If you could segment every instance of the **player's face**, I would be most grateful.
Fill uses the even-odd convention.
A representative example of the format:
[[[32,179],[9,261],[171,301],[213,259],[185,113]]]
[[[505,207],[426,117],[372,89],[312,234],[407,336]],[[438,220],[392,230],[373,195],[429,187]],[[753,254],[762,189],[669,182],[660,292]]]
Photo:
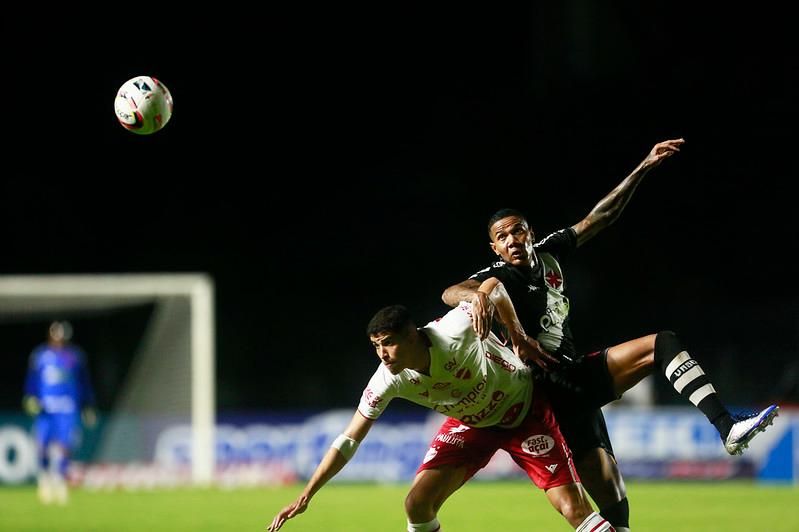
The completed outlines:
[[[65,338],[65,333],[63,325],[57,322],[51,325],[49,329],[49,336],[51,341],[55,343],[61,343]]]
[[[411,358],[407,346],[408,342],[403,342],[405,335],[398,333],[386,332],[382,332],[375,335],[370,335],[370,340],[376,351],[378,357],[390,372],[395,375],[410,367]]]
[[[517,266],[524,265],[530,265],[533,251],[533,244],[535,240],[534,234],[522,218],[515,216],[511,216],[500,219],[491,226],[491,246],[494,252],[507,263]]]

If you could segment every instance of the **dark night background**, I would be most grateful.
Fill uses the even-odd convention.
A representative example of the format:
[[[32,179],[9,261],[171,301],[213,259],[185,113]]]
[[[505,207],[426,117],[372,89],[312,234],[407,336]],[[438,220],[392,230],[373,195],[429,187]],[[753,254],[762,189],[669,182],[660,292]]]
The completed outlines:
[[[425,323],[446,311],[439,294],[492,260],[484,223],[500,207],[524,209],[539,236],[577,222],[638,163],[657,141],[684,136],[684,150],[647,176],[619,221],[564,264],[578,343],[585,352],[667,328],[676,330],[713,378],[725,401],[740,404],[798,400],[799,302],[794,266],[799,230],[796,212],[797,32],[789,17],[775,6],[718,11],[677,2],[565,2],[497,5],[381,3],[369,6],[337,6],[173,8],[158,5],[83,11],[79,8],[6,13],[2,20],[3,157],[0,202],[3,246],[0,274],[114,272],[209,272],[216,282],[218,407],[222,410],[353,407],[376,363],[363,330],[377,308],[401,301]],[[100,318],[74,316],[76,341],[87,349],[104,409],[113,403],[113,376],[121,373],[147,315],[147,308]],[[174,116],[164,130],[144,138],[117,125],[112,104],[118,86],[135,75],[155,75],[168,86],[175,100]],[[18,409],[27,354],[43,336],[46,322],[1,324],[0,409]],[[661,402],[681,401],[668,389],[659,391]]]

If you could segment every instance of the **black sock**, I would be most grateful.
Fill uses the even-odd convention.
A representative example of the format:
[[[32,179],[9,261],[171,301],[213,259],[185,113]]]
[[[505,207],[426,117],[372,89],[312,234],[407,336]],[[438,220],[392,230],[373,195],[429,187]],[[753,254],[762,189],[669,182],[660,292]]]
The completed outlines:
[[[671,331],[662,331],[657,334],[655,345],[655,362],[677,392],[697,407],[718,430],[722,438],[726,438],[734,421],[727,410],[723,405],[709,379],[696,361],[683,348],[676,334]]]
[[[626,497],[599,511],[601,515],[616,528],[622,527],[629,528],[629,505],[627,497]]]

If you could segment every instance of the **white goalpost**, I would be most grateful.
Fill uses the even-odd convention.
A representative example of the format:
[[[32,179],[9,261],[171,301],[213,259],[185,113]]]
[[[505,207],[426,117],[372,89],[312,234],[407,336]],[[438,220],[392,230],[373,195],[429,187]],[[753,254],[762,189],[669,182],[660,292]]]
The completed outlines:
[[[123,273],[119,274],[21,275],[0,275],[0,320],[32,316],[45,316],[68,312],[99,311],[145,304],[154,304],[154,311],[125,383],[119,391],[114,410],[118,412],[190,412],[191,438],[191,479],[194,484],[207,484],[213,481],[215,465],[215,346],[214,284],[210,276],[200,273]],[[120,452],[117,443],[125,444],[132,437],[123,420],[118,423],[110,422],[100,458],[112,460]]]

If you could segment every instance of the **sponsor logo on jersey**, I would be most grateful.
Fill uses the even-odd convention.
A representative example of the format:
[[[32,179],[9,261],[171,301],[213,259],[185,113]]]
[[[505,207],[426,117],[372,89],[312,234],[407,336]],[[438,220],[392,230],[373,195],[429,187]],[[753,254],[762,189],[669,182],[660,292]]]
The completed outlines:
[[[364,402],[373,408],[377,408],[379,404],[384,399],[380,396],[375,394],[371,389],[367,387],[364,392],[363,396]]]
[[[490,402],[486,406],[476,413],[464,415],[458,419],[464,423],[470,425],[475,425],[492,414],[496,409],[505,396],[505,392],[497,389],[492,395]]]
[[[457,427],[450,428],[448,432],[451,434],[455,434],[464,432],[470,429],[470,427],[466,425],[461,424]]]
[[[453,356],[453,358],[446,362],[444,366],[444,368],[447,372],[451,371],[457,366],[457,362],[455,358]]]
[[[499,364],[503,369],[509,372],[513,372],[516,370],[516,366],[512,364],[504,359],[499,355],[486,351],[485,357],[494,362]]]
[[[435,440],[449,445],[453,445],[463,449],[465,444],[465,439],[461,436],[454,434],[438,434],[435,438]]]
[[[555,464],[551,464],[547,466],[545,466],[547,470],[549,470],[551,474],[554,474],[558,466],[558,465],[556,462]]]
[[[536,286],[531,284],[529,285],[528,286],[528,292],[534,292],[538,290],[539,288]]]
[[[434,404],[433,409],[440,413],[450,415],[457,418],[458,416],[451,413],[451,411],[462,412],[467,408],[484,399],[484,395],[483,391],[486,385],[487,377],[484,375],[480,382],[476,383],[471,390],[469,390],[456,404]]]
[[[42,405],[42,410],[47,413],[52,414],[72,414],[78,411],[78,405],[73,397],[66,395],[46,395],[40,398]]]
[[[46,385],[50,386],[54,386],[67,381],[67,375],[65,371],[61,368],[52,365],[48,365],[44,367],[42,374],[42,380]]]
[[[552,320],[550,316],[550,309],[547,309],[547,313],[541,316],[539,320],[539,325],[543,331],[548,332],[552,324]]]
[[[551,436],[543,434],[529,436],[521,445],[523,451],[534,456],[540,456],[548,454],[554,447],[555,442]]]

